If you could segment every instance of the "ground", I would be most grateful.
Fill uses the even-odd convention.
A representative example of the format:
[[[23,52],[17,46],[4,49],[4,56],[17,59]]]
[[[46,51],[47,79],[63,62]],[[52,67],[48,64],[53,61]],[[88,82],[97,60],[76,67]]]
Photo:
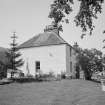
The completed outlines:
[[[105,92],[102,91],[101,88],[100,84],[94,82],[82,80],[63,80],[59,81],[44,82],[26,83],[22,84],[18,83],[15,83],[3,85],[0,85],[0,105],[105,105]]]

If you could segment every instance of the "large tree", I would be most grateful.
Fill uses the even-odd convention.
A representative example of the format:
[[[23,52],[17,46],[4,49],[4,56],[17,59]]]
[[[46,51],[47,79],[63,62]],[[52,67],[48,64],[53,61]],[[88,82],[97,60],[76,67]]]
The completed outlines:
[[[91,50],[87,49],[82,49],[78,46],[75,45],[73,46],[75,49],[79,54],[77,56],[77,65],[78,63],[81,67],[81,68],[84,72],[84,76],[86,80],[91,80],[92,74],[95,72],[99,71],[103,71],[104,67],[105,68],[104,64],[105,65],[104,59],[103,55],[101,51],[96,49],[89,49]]]
[[[81,27],[83,32],[85,32],[89,31],[90,35],[92,34],[92,31],[94,28],[95,27],[93,23],[93,19],[97,19],[97,14],[102,12],[102,3],[105,1],[103,0],[76,0],[76,1],[80,3],[80,6],[79,11],[75,17],[74,22],[75,20],[76,26],[80,26]],[[67,18],[67,14],[68,15],[73,11],[72,7],[74,3],[75,0],[58,0],[54,0],[54,1],[51,5],[50,13],[49,14],[49,18],[53,19],[53,23],[57,26],[62,25],[62,22],[66,21],[64,22],[69,23],[69,19]]]

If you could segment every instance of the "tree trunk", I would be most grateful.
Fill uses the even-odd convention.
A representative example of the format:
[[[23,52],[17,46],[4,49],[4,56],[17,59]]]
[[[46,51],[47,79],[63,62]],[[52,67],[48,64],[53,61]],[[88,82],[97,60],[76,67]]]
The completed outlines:
[[[76,79],[79,79],[80,77],[80,70],[79,66],[76,66]]]

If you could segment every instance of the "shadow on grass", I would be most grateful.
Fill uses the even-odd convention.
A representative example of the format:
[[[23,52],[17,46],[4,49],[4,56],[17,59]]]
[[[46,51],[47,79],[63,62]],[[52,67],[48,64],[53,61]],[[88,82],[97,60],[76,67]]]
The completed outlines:
[[[24,77],[22,78],[11,78],[12,81],[18,83],[25,83],[38,82],[45,82],[56,81],[58,79],[52,78],[30,78]]]
[[[10,79],[14,81],[12,82],[21,83],[25,83],[38,82],[42,82],[43,80],[42,79],[34,78],[14,78]]]
[[[91,80],[92,82],[101,83],[99,80],[94,79]]]

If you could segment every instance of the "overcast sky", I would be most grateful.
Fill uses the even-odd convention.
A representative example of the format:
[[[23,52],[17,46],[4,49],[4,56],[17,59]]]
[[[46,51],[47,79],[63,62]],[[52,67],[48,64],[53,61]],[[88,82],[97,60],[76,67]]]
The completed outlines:
[[[48,16],[50,9],[50,4],[54,1],[52,0],[0,0],[0,47],[5,47],[7,48],[11,42],[10,36],[12,35],[14,31],[16,31],[18,38],[18,43],[20,44],[38,34],[43,32],[44,29],[47,24],[48,26],[51,22],[51,19],[48,18]],[[79,46],[85,48],[96,48],[103,51],[105,54],[105,49],[102,49],[102,48],[105,44],[101,41],[105,38],[105,34],[102,34],[102,32],[105,28],[105,4],[104,2],[103,8],[103,12],[99,17],[97,21],[95,21],[96,28],[95,29],[92,36],[87,36],[83,39],[80,38],[81,34],[81,29],[78,27],[76,27],[74,22],[73,21],[75,14],[76,14],[79,7],[78,1],[74,7],[74,11],[70,16],[71,19],[70,24],[63,24],[63,28],[64,30],[62,34],[61,35],[69,44],[73,45],[74,42],[78,42]]]

